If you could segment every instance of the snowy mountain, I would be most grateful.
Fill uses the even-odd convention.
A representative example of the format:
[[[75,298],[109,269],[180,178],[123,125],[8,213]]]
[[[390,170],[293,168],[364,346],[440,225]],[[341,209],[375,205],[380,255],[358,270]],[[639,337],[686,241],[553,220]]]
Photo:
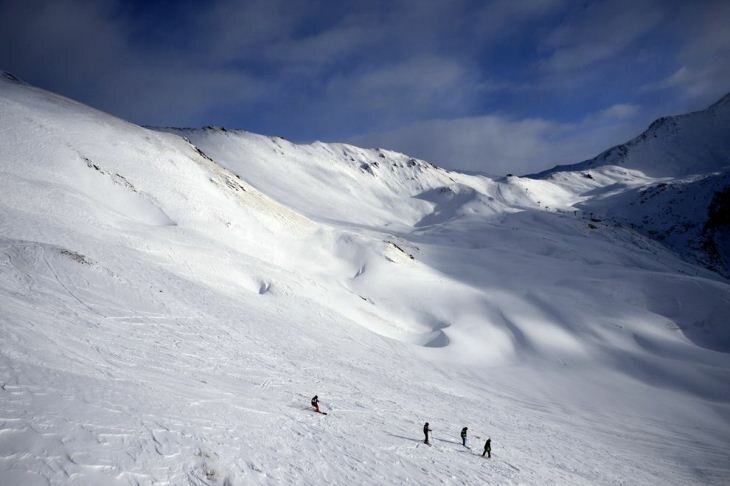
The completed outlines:
[[[279,138],[222,129],[145,129],[4,75],[0,85],[0,484],[508,484],[724,484],[730,476],[730,392],[730,285],[721,275],[681,259],[673,250],[627,225],[618,226],[585,213],[620,197],[624,208],[658,182],[655,176],[622,166],[591,169],[592,179],[568,170],[540,179],[513,177],[498,180],[448,171],[396,152],[325,143],[298,145]],[[716,215],[704,230],[724,239],[726,198],[711,201]],[[710,195],[725,183],[719,176],[680,179]],[[642,208],[648,217],[675,196],[665,189]],[[313,413],[308,400],[317,393],[328,416]],[[428,420],[433,431],[431,448],[422,443],[422,426]],[[472,449],[462,448],[458,432],[468,425]],[[491,436],[493,458],[481,458],[481,444]]]
[[[730,92],[705,110],[678,116],[668,116],[657,119],[642,134],[628,142],[611,148],[592,159],[571,165],[557,166],[535,175],[539,178],[544,178],[556,173],[570,171],[584,171],[609,166],[617,166],[639,171],[650,177],[680,177],[697,174],[703,174],[730,169]]]
[[[594,217],[626,225],[666,245],[688,260],[730,277],[730,226],[722,215],[727,213],[727,195],[730,191],[730,93],[705,110],[680,116],[659,118],[644,133],[627,143],[612,148],[593,159],[574,165],[559,166],[531,177],[553,182],[575,195],[575,207]]]

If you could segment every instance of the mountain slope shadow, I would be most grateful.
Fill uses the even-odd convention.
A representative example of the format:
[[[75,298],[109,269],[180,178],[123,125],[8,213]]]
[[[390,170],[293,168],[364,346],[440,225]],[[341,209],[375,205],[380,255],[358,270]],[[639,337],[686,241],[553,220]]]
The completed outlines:
[[[477,198],[477,191],[470,187],[458,184],[428,190],[419,194],[415,197],[435,204],[432,212],[426,215],[413,225],[416,227],[421,227],[443,223],[458,216],[460,209],[466,204],[473,201]]]

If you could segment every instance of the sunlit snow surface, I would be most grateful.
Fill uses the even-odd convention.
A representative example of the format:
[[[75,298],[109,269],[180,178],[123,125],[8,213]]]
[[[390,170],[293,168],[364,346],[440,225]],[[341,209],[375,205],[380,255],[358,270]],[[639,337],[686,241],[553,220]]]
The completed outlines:
[[[0,485],[19,484],[727,484],[730,479],[730,284],[717,274],[687,262],[661,244],[626,226],[591,221],[583,207],[591,196],[566,180],[516,178],[496,180],[450,172],[394,152],[333,144],[294,145],[282,139],[217,129],[164,131],[147,130],[8,78],[0,83]],[[316,393],[329,416],[315,415],[307,404]],[[432,448],[420,443],[425,420],[433,430]],[[468,425],[472,449],[462,449],[458,433]],[[492,460],[480,457],[484,438],[492,437]],[[627,185],[652,183],[650,176],[638,172]]]

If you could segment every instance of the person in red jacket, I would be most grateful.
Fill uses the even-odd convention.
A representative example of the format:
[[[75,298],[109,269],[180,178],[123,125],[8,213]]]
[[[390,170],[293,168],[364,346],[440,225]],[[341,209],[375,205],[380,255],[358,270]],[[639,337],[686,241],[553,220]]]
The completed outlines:
[[[319,408],[319,400],[317,395],[315,395],[311,400],[311,404],[314,408],[316,412],[321,413],[322,413]]]

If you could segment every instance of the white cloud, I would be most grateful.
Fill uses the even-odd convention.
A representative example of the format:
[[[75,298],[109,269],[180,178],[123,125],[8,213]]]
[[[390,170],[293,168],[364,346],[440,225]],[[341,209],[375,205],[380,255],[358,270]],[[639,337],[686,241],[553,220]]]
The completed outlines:
[[[508,173],[525,174],[549,168],[555,165],[578,162],[592,157],[610,146],[623,142],[637,133],[644,122],[637,119],[638,107],[626,104],[618,104],[593,114],[578,123],[563,123],[537,118],[517,120],[493,115],[445,120],[441,119],[418,122],[387,132],[356,137],[351,141],[364,145],[384,147],[401,151],[434,162],[447,168],[486,172],[490,174],[501,175]]]
[[[463,65],[450,59],[440,57],[426,56],[386,65],[361,69],[332,78],[327,85],[326,94],[326,102],[346,111],[371,116],[400,120],[419,115],[439,113],[448,113],[462,109],[469,98],[477,88],[477,83]]]
[[[637,115],[639,111],[639,107],[636,105],[625,103],[619,103],[611,106],[601,111],[595,115],[598,119],[607,121],[614,120],[619,120],[631,118]]]

